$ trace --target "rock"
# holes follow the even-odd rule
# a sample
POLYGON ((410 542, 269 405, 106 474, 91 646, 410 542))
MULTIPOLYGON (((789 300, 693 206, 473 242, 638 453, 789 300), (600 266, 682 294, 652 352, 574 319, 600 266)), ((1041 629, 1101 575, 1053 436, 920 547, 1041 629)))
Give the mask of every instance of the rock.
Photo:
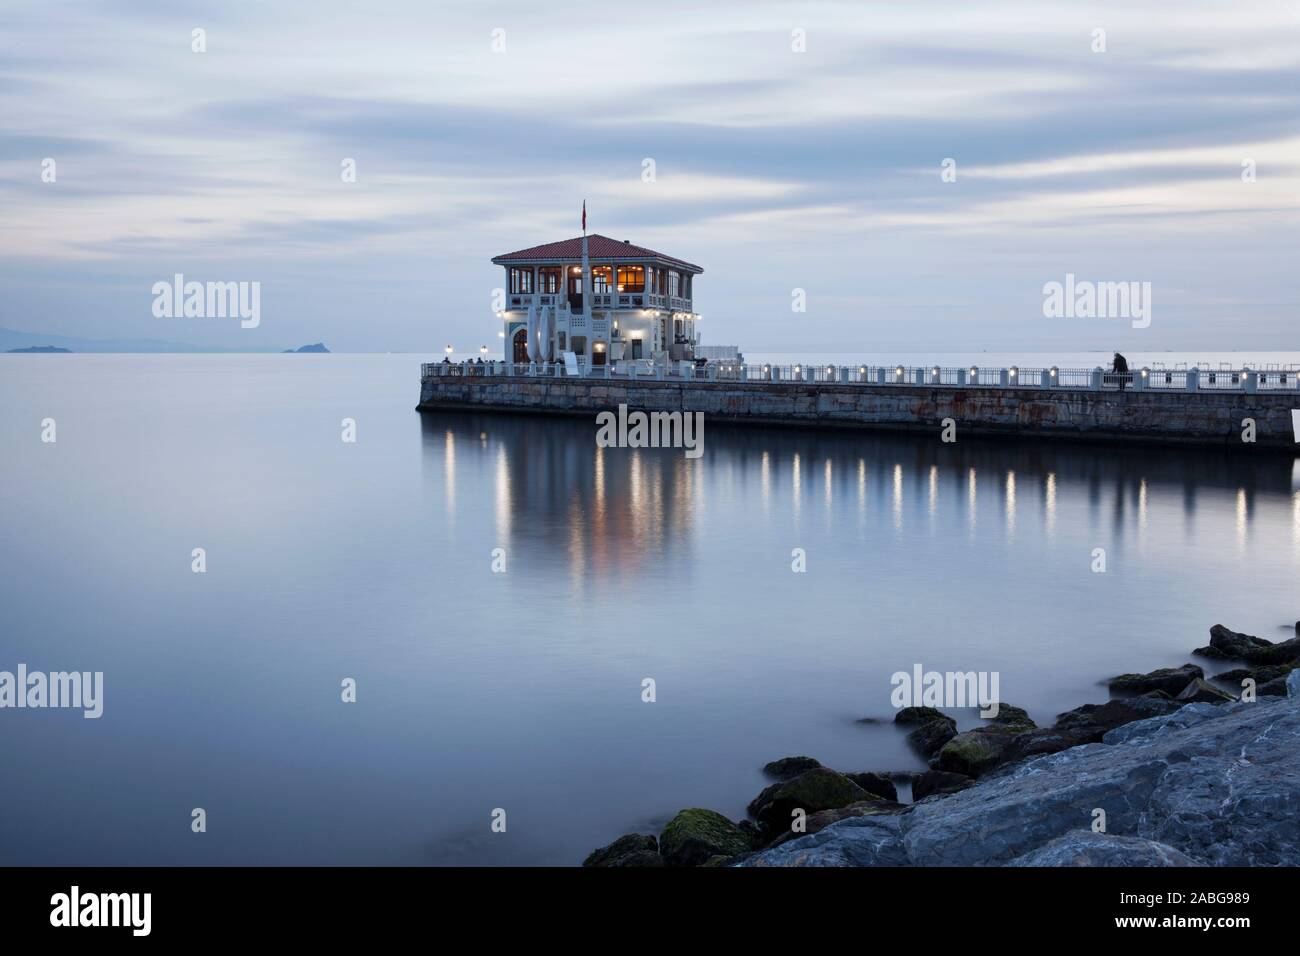
POLYGON ((789 780, 773 784, 762 791, 749 805, 748 811, 758 821, 760 828, 768 832, 784 831, 789 827, 793 810, 801 809, 810 815, 819 811, 840 808, 865 800, 879 799, 869 794, 846 776, 826 768, 816 768, 805 772, 789 780))
POLYGON ((1053 728, 1060 731, 1086 730, 1081 741, 1099 740, 1104 732, 1127 723, 1173 712, 1181 706, 1161 691, 1146 695, 1112 700, 1102 704, 1087 704, 1059 715, 1053 728))
POLYGON ((846 819, 900 811, 904 808, 900 805, 877 800, 858 802, 842 808, 821 811, 807 816, 804 822, 805 833, 796 833, 788 829, 769 845, 776 846, 793 839, 798 839, 807 834, 813 834, 831 825, 846 819))
POLYGON ((1286 682, 1287 694, 1288 698, 1300 698, 1300 670, 1291 672, 1287 677, 1286 682))
POLYGON ((665 861, 671 866, 697 866, 717 855, 732 857, 751 850, 753 845, 747 833, 722 815, 707 809, 693 808, 680 811, 666 826, 659 839, 660 852, 665 861))
POLYGON ((777 866, 837 867, 860 866, 903 866, 909 863, 901 838, 901 816, 895 813, 851 818, 811 834, 756 853, 739 864, 744 867, 777 866))
POLYGON ((764 773, 775 778, 783 780, 791 778, 808 770, 822 767, 816 759, 805 756, 784 757, 770 762, 763 767, 764 773))
POLYGON ((1199 648, 1193 653, 1220 659, 1240 659, 1252 664, 1266 665, 1287 663, 1300 660, 1300 637, 1275 644, 1262 638, 1233 631, 1217 623, 1210 629, 1211 641, 1209 647, 1199 648))
POLYGON ((999 703, 997 715, 989 718, 980 718, 989 725, 1004 728, 1018 732, 1034 730, 1037 726, 1025 710, 1005 703, 999 703))
POLYGON ((1148 839, 1078 830, 1060 836, 1038 848, 1005 864, 1013 867, 1064 866, 1099 867, 1129 867, 1198 866, 1198 863, 1172 847, 1148 839))
POLYGON ((1203 679, 1199 678, 1186 685, 1188 686, 1177 696, 1176 700, 1182 702, 1190 702, 1219 703, 1235 701, 1237 698, 1232 695, 1220 690, 1203 679))
POLYGON ((1180 862, 1170 849, 1201 866, 1300 866, 1300 670, 1288 675, 1293 696, 1223 704, 1190 703, 1169 714, 1127 723, 1106 733, 1103 743, 1086 744, 1010 766, 940 800, 925 800, 900 813, 851 818, 745 859, 744 866, 949 865, 996 865, 1014 861, 1026 863, 1073 853, 1076 862, 1098 862, 1118 853, 1126 861, 1180 862), (1103 837, 1071 836, 1089 825, 1094 807, 1106 810, 1109 835, 1147 841, 1146 847, 1103 837))
POLYGON ((935 758, 934 769, 963 774, 967 776, 976 777, 999 764, 1015 736, 1014 732, 997 730, 993 728, 983 728, 959 734, 946 743, 935 758))
POLYGON ((1210 679, 1240 688, 1247 678, 1255 680, 1257 686, 1285 677, 1297 666, 1297 661, 1283 664, 1256 666, 1234 669, 1214 675, 1210 679))
POLYGON ((922 756, 931 757, 956 735, 956 721, 935 708, 929 707, 908 707, 900 709, 893 720, 896 724, 915 728, 908 733, 908 741, 922 756))
POLYGON ((1256 697, 1266 697, 1270 696, 1281 697, 1288 696, 1288 678, 1284 677, 1280 677, 1256 686, 1256 697))
POLYGON ((893 781, 886 776, 872 772, 844 774, 866 792, 892 802, 898 802, 897 789, 893 781))
POLYGON ((907 735, 908 742, 921 754, 926 757, 931 757, 956 735, 956 725, 952 718, 945 718, 929 720, 913 728, 907 735))
POLYGON ((974 778, 959 773, 935 770, 929 770, 915 776, 912 786, 913 803, 932 795, 952 793, 975 784, 974 778))
POLYGON ((913 725, 922 724, 935 719, 944 720, 952 723, 955 729, 955 720, 936 708, 930 707, 906 707, 899 710, 894 717, 894 723, 902 725, 913 725))
POLYGON ((1099 725, 1084 724, 1066 729, 1042 728, 1014 735, 1008 742, 999 759, 998 764, 1009 763, 1057 752, 1079 745, 1100 741, 1107 729, 1099 725))
POLYGON ((1144 674, 1123 674, 1113 678, 1108 683, 1109 689, 1114 693, 1124 695, 1135 695, 1154 690, 1161 690, 1171 695, 1179 694, 1192 680, 1204 677, 1204 672, 1199 666, 1188 663, 1179 668, 1163 668, 1144 674))
POLYGON ((629 834, 619 838, 612 843, 591 853, 583 862, 583 867, 619 867, 664 866, 664 861, 658 851, 658 844, 654 835, 629 834))

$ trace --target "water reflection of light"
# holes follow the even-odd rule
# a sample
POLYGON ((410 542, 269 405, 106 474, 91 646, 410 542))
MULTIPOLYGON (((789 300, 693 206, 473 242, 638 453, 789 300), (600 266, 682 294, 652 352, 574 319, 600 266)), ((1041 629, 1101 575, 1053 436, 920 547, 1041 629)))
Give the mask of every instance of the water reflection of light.
POLYGON ((449 429, 445 432, 444 453, 444 480, 447 510, 449 516, 453 515, 455 510, 455 438, 453 432, 449 429))
POLYGON ((1139 482, 1138 495, 1138 524, 1140 536, 1146 531, 1148 523, 1148 488, 1146 479, 1142 478, 1139 482))
POLYGON ((594 520, 598 527, 604 523, 606 503, 605 498, 605 448, 597 444, 595 448, 593 468, 594 492, 593 510, 594 520))
POLYGON ((937 513, 938 471, 938 465, 931 465, 929 472, 929 485, 928 508, 930 518, 933 520, 937 513))
POLYGON ((824 489, 825 503, 829 509, 832 503, 833 497, 832 470, 832 463, 830 458, 827 458, 824 469, 824 489))
POLYGON ((1055 472, 1048 472, 1046 479, 1045 498, 1046 522, 1046 530, 1049 536, 1053 535, 1055 530, 1057 506, 1057 481, 1055 472))
POLYGON ((1012 470, 1008 470, 1005 483, 1005 510, 1006 530, 1009 537, 1015 533, 1016 516, 1016 473, 1012 470))
POLYGON ((977 495, 977 473, 975 467, 971 466, 968 470, 968 486, 967 497, 968 519, 970 528, 973 533, 975 529, 977 521, 976 517, 977 495))
POLYGON ((771 470, 770 453, 764 449, 761 458, 760 474, 761 496, 765 512, 770 511, 772 503, 771 480, 771 470))
POLYGON ((792 493, 793 509, 795 516, 798 516, 800 509, 801 473, 801 458, 797 451, 793 456, 792 465, 792 493))
POLYGON ((629 511, 633 524, 634 535, 638 519, 645 514, 645 506, 642 473, 642 461, 639 451, 634 450, 629 461, 628 476, 629 487, 628 498, 630 507, 629 511))
POLYGON ((1244 551, 1247 543, 1248 517, 1247 494, 1245 488, 1238 487, 1236 498, 1236 519, 1237 541, 1239 550, 1244 551))
POLYGON ((585 522, 581 507, 576 498, 570 504, 568 516, 569 531, 570 575, 571 586, 575 595, 581 595, 586 578, 586 557, 585 522))
POLYGON ((896 463, 893 470, 893 508, 894 520, 896 529, 901 529, 903 517, 902 509, 903 487, 903 471, 901 463, 896 463))
POLYGON ((511 518, 513 513, 508 452, 504 442, 499 445, 496 463, 494 507, 498 543, 504 547, 508 541, 511 533, 511 518))
POLYGON ((865 519, 866 511, 866 471, 865 460, 860 458, 858 464, 858 505, 860 518, 865 519))

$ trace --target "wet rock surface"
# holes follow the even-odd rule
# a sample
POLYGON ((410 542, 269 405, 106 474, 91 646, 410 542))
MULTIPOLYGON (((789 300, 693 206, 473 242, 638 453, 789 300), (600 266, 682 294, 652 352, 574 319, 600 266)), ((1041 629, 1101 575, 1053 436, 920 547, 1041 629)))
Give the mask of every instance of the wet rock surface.
POLYGON ((846 820, 750 856, 743 865, 1178 865, 1300 865, 1300 696, 1300 670, 1289 675, 1292 696, 1224 704, 1192 703, 1165 715, 1125 724, 1106 733, 1101 743, 1091 743, 1023 762, 942 798, 922 801, 897 814, 846 820), (1105 810, 1107 834, 1091 835, 1095 809, 1105 810))

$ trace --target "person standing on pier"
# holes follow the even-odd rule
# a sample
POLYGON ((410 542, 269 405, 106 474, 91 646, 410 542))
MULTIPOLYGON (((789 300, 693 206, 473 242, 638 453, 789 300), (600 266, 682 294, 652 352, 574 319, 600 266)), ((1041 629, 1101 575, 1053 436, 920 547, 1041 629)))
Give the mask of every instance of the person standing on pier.
POLYGON ((1115 352, 1113 360, 1113 372, 1118 376, 1119 389, 1123 392, 1129 379, 1129 367, 1126 359, 1120 352, 1115 352))

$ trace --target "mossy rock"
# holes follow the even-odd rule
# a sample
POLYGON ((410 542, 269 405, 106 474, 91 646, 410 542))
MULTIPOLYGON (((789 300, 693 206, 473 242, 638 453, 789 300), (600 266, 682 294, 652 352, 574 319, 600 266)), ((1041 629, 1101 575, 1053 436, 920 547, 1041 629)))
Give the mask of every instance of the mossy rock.
POLYGON ((592 852, 583 862, 583 867, 617 867, 664 866, 664 861, 658 851, 658 844, 654 835, 628 834, 619 838, 609 845, 592 852))
POLYGON ((907 735, 908 742, 919 752, 926 757, 932 757, 950 740, 956 735, 956 724, 951 718, 943 717, 939 719, 930 719, 914 727, 907 735))
POLYGON ((1113 693, 1135 695, 1154 690, 1162 690, 1174 697, 1178 694, 1193 680, 1204 677, 1204 672, 1199 666, 1189 663, 1177 668, 1163 668, 1144 674, 1122 674, 1110 679, 1108 686, 1113 693))
POLYGON ((998 712, 995 716, 988 718, 981 718, 982 722, 990 727, 994 727, 1011 730, 1015 732, 1025 732, 1037 729, 1036 723, 1032 720, 1024 709, 1003 703, 999 703, 998 712))
POLYGON ((975 777, 997 765, 1016 734, 1007 732, 999 732, 994 728, 963 732, 946 743, 939 753, 935 765, 936 769, 975 777))
POLYGON ((1240 687, 1242 681, 1248 678, 1254 679, 1258 686, 1284 677, 1297 667, 1296 661, 1290 663, 1253 667, 1239 668, 1221 673, 1213 676, 1212 680, 1219 681, 1240 687))
POLYGON ((734 823, 715 811, 701 808, 691 808, 680 811, 666 826, 659 839, 660 852, 665 861, 671 866, 698 866, 717 856, 729 857, 750 851, 753 847, 750 837, 734 823))
POLYGON ((763 772, 779 780, 789 779, 799 774, 823 766, 816 759, 806 756, 794 756, 782 758, 768 763, 763 767, 763 772))
POLYGON ((919 706, 901 708, 895 715, 894 722, 901 725, 912 725, 923 724, 932 720, 942 720, 950 723, 955 727, 955 720, 936 708, 919 706))
POLYGON ((765 831, 783 830, 789 827, 793 810, 801 809, 808 814, 844 807, 857 802, 881 799, 864 790, 845 775, 826 768, 817 768, 766 788, 751 802, 748 809, 765 831))

